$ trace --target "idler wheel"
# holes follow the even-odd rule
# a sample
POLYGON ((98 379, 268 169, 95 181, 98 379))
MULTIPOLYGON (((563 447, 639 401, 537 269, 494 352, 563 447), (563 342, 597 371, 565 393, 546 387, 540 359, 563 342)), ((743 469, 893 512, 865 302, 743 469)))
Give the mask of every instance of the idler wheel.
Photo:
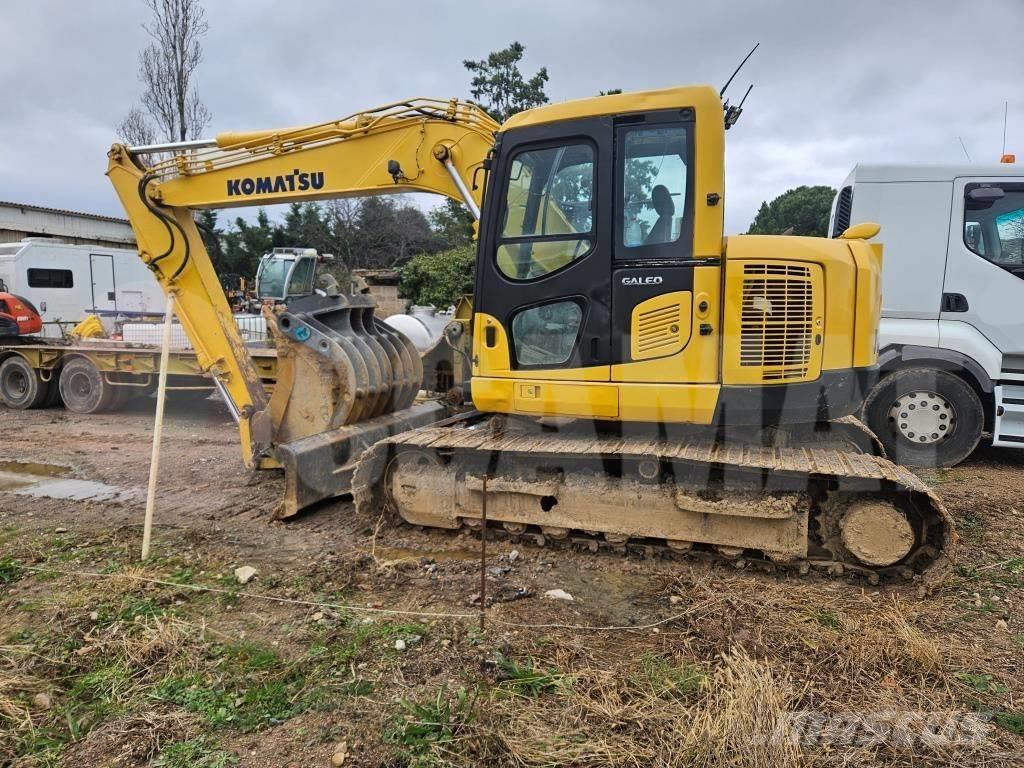
POLYGON ((840 527, 842 542, 846 549, 860 561, 866 565, 882 567, 895 564, 909 553, 914 543, 914 532, 908 519, 892 504, 873 500, 853 502, 843 517, 840 527))

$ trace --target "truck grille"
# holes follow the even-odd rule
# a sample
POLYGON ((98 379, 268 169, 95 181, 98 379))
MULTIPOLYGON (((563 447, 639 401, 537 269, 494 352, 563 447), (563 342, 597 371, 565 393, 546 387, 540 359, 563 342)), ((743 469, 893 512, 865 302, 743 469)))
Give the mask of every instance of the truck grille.
POLYGON ((806 378, 810 364, 813 339, 814 290, 809 267, 796 265, 746 264, 744 268, 740 333, 740 366, 761 368, 764 381, 780 381, 806 378))

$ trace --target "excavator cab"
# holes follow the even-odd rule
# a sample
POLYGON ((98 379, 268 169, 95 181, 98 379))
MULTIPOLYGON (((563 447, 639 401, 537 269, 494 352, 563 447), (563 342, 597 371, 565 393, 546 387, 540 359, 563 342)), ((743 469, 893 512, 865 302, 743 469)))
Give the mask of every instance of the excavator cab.
POLYGON ((256 275, 256 292, 259 300, 283 304, 287 304, 290 299, 311 295, 316 291, 319 267, 334 260, 333 254, 320 254, 313 248, 296 248, 276 247, 261 258, 256 275))

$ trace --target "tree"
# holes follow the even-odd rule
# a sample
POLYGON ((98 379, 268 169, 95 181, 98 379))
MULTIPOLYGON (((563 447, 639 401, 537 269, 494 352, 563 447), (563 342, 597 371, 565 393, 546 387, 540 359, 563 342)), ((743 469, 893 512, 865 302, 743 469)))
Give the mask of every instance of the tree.
POLYGON ((392 197, 373 196, 362 199, 355 222, 358 235, 358 245, 357 256, 350 267, 387 268, 399 265, 412 256, 421 253, 438 251, 443 245, 439 237, 432 231, 425 215, 419 209, 407 204, 398 202, 392 197))
POLYGON ((181 141, 198 138, 211 119, 210 113, 199 97, 194 85, 195 74, 202 57, 201 39, 208 30, 204 11, 198 0, 144 0, 152 13, 150 22, 142 26, 153 41, 140 52, 138 77, 144 87, 140 107, 133 107, 117 129, 122 137, 131 144, 152 143, 155 136, 160 135, 167 141, 181 141))
POLYGON ((430 225, 433 230, 445 243, 445 248, 450 249, 467 245, 471 242, 473 235, 473 217, 463 204, 451 198, 446 198, 444 203, 431 210, 428 214, 430 225))
POLYGON ((775 198, 771 203, 763 202, 747 234, 781 234, 792 227, 792 235, 827 237, 829 215, 836 192, 833 188, 826 186, 802 186, 789 190, 775 198))
POLYGON ((265 210, 259 209, 254 226, 240 217, 236 218, 232 228, 223 234, 224 248, 224 272, 233 272, 248 278, 254 277, 261 257, 273 248, 276 232, 265 210))
POLYGON ((438 253, 416 255, 400 268, 399 293, 415 305, 431 305, 440 309, 445 309, 456 302, 463 294, 472 294, 474 286, 475 247, 469 245, 438 253))
POLYGON ((230 271, 227 267, 224 250, 223 233, 218 227, 218 215, 215 210, 206 209, 194 212, 194 218, 207 251, 215 269, 219 274, 230 271))
POLYGON ((464 60, 463 64, 473 75, 471 82, 471 93, 498 122, 503 122, 515 113, 547 103, 548 99, 543 87, 549 78, 546 67, 542 67, 533 77, 526 79, 520 70, 519 65, 526 48, 516 41, 504 49, 490 53, 486 59, 477 61, 464 60))

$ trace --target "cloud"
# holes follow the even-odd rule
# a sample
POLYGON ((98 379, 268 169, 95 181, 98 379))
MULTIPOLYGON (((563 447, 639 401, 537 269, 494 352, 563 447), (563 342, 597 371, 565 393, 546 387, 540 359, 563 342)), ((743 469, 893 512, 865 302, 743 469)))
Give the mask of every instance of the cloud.
MULTIPOLYGON (((735 97, 752 81, 756 84, 740 124, 727 135, 726 231, 745 231, 760 202, 801 183, 838 185, 856 162, 958 162, 964 160, 959 135, 976 161, 997 161, 1001 149, 1003 100, 1011 100, 1008 148, 1024 155, 1024 111, 1016 57, 1024 27, 1024 5, 1019 1, 899 3, 877 0, 840 4, 810 0, 691 3, 668 0, 625 3, 609 0, 526 1, 512 4, 453 2, 412 3, 381 0, 368 4, 299 0, 286 5, 268 0, 220 0, 206 3, 209 25, 198 88, 215 117, 210 131, 285 126, 334 118, 374 105, 412 96, 467 96, 468 79, 461 60, 481 57, 515 39, 527 46, 525 66, 531 72, 544 65, 550 73, 549 95, 555 102, 617 87, 632 90, 701 82, 722 83, 755 40, 763 44, 733 85, 735 97)), ((35 0, 31 3, 6 3, 0 14, 5 49, 0 59, 0 198, 115 214, 120 208, 103 174, 106 151, 122 116, 138 97, 137 54, 146 41, 144 3, 106 0, 70 4, 59 0, 35 0)))

